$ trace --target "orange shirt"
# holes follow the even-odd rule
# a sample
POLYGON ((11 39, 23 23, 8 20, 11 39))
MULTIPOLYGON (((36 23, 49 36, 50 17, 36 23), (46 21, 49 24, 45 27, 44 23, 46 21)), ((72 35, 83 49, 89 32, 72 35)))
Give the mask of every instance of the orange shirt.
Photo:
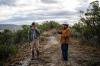
POLYGON ((70 39, 70 29, 68 28, 66 29, 62 29, 58 32, 61 32, 61 40, 60 38, 61 43, 69 43, 70 39))

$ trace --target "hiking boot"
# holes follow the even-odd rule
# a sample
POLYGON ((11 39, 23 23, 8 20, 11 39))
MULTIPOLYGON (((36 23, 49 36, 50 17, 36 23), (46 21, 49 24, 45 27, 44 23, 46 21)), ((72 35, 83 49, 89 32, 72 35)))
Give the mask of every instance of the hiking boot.
POLYGON ((33 56, 31 59, 32 60, 34 60, 33 56))
POLYGON ((31 60, 34 60, 35 59, 34 52, 33 50, 32 52, 32 56, 31 60))
POLYGON ((39 51, 37 49, 37 56, 39 56, 39 51))
POLYGON ((38 59, 34 57, 36 56, 32 56, 31 60, 35 60, 38 59))

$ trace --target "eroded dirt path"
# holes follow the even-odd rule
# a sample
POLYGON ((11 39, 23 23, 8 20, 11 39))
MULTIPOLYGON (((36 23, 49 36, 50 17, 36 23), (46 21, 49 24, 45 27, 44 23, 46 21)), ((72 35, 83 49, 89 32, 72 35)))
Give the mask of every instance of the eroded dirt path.
MULTIPOLYGON (((16 62, 12 62, 14 63, 10 65, 15 66, 67 66, 65 62, 63 61, 62 61, 61 57, 61 53, 60 44, 58 38, 58 37, 53 36, 44 37, 47 38, 43 41, 40 41, 40 48, 39 46, 40 50, 39 48, 40 52, 40 58, 36 60, 31 60, 31 54, 30 45, 28 45, 23 48, 25 50, 22 50, 21 55, 23 56, 19 57, 18 55, 19 59, 17 58, 15 59, 18 59, 14 61, 16 62)), ((84 46, 79 44, 79 42, 75 40, 72 40, 72 44, 69 45, 69 60, 70 66, 89 66, 88 64, 92 63, 91 64, 93 65, 90 65, 90 66, 94 65, 92 64, 94 63, 95 66, 97 65, 100 66, 99 64, 100 60, 99 61, 100 56, 100 52, 99 51, 100 49, 97 49, 90 47, 84 46)))

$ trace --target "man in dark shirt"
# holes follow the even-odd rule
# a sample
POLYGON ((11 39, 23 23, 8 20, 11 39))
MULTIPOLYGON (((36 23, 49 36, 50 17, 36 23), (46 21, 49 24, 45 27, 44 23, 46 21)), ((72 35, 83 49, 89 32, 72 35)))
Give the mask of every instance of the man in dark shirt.
POLYGON ((40 34, 38 30, 36 28, 35 22, 34 24, 33 22, 29 31, 29 38, 31 46, 32 52, 32 60, 35 59, 35 54, 37 57, 38 59, 39 53, 38 47, 39 45, 39 38, 40 34))

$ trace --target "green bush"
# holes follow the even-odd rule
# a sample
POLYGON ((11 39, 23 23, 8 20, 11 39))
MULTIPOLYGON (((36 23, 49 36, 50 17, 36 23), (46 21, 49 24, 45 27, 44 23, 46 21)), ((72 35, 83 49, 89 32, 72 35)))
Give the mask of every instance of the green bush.
POLYGON ((9 45, 0 45, 0 61, 5 60, 10 56, 15 55, 17 51, 16 47, 12 45, 8 46, 9 45))

